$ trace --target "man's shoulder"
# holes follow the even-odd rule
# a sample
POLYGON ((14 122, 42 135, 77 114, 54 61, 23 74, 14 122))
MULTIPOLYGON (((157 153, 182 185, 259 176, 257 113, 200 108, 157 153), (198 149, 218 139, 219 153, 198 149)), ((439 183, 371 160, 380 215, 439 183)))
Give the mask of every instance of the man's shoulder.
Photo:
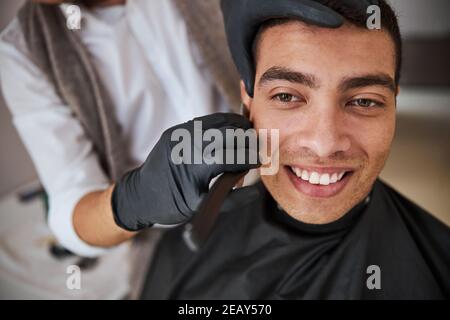
MULTIPOLYGON (((450 227, 438 219, 433 215, 401 194, 391 186, 381 181, 377 181, 374 187, 374 191, 380 196, 379 200, 383 201, 382 206, 388 210, 388 214, 397 215, 403 222, 408 231, 410 237, 415 243, 417 247, 427 258, 429 262, 433 261, 440 271, 436 271, 443 278, 445 273, 450 272, 450 256, 447 249, 450 248, 450 227)), ((450 284, 446 285, 450 288, 450 284)))
POLYGON ((421 219, 440 227, 445 228, 448 232, 449 228, 444 222, 439 220, 436 216, 425 209, 401 193, 392 186, 384 181, 378 179, 375 185, 375 190, 377 188, 383 192, 384 196, 388 198, 392 204, 394 204, 397 209, 401 210, 418 219, 421 219))

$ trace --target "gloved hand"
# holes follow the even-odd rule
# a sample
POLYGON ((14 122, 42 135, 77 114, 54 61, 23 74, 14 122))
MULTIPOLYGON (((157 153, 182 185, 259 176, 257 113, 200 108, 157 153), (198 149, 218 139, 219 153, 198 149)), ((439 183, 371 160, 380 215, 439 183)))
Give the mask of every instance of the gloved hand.
POLYGON ((190 219, 198 208, 201 201, 209 190, 209 184, 212 178, 224 172, 238 172, 258 167, 258 163, 248 164, 249 155, 257 158, 257 149, 246 141, 245 145, 238 145, 231 139, 227 139, 226 129, 249 129, 253 126, 248 119, 238 114, 226 113, 218 113, 198 118, 170 128, 164 132, 144 163, 139 167, 127 173, 116 184, 112 193, 111 204, 116 224, 129 231, 136 231, 154 224, 170 225, 185 222, 190 219), (220 130, 223 138, 223 164, 206 164, 203 159, 201 164, 194 164, 194 153, 198 152, 208 157, 215 156, 211 153, 213 148, 204 148, 211 141, 194 141, 195 136, 203 137, 204 131, 212 128, 220 130), (191 164, 175 164, 173 160, 181 160, 178 158, 172 159, 173 147, 180 144, 179 135, 173 142, 172 133, 178 129, 177 133, 182 132, 189 133, 191 152, 191 164), (236 160, 229 164, 225 163, 225 154, 233 149, 235 154, 243 152, 246 158, 245 164, 236 164, 236 160), (201 133, 198 126, 194 126, 194 121, 202 121, 201 133))

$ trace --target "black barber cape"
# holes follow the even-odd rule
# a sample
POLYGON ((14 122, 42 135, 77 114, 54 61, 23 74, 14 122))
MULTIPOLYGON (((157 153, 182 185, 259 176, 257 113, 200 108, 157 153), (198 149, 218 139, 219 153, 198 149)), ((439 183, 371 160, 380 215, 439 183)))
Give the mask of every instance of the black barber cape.
POLYGON ((368 200, 361 203, 337 221, 323 225, 313 225, 299 222, 280 209, 260 181, 255 187, 260 189, 260 197, 244 203, 233 204, 233 209, 222 212, 208 241, 202 249, 195 253, 186 246, 182 236, 183 228, 179 227, 166 232, 159 244, 142 293, 142 299, 435 299, 450 298, 450 229, 442 223, 379 180, 374 185, 368 200))

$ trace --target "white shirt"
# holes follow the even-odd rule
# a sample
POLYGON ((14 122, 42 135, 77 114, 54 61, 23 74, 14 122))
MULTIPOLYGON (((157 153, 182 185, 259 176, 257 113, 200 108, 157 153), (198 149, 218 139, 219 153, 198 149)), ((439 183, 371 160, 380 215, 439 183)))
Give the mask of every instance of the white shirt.
MULTIPOLYGON (((144 161, 164 130, 171 126, 217 110, 217 94, 193 44, 189 40, 185 24, 172 1, 149 0, 128 0, 124 6, 113 6, 88 11, 82 8, 83 23, 80 37, 92 56, 92 60, 113 101, 116 114, 128 146, 127 152, 138 166, 144 161)), ((88 245, 77 236, 72 224, 72 216, 75 205, 84 195, 92 191, 105 189, 108 185, 108 180, 99 165, 98 159, 80 123, 73 115, 69 107, 63 103, 52 85, 41 71, 31 60, 17 19, 14 19, 0 36, 0 80, 4 96, 12 114, 14 123, 34 163, 41 181, 49 196, 49 225, 60 242, 71 251, 84 256, 95 256, 103 253, 105 249, 88 245)), ((67 7, 60 5, 63 11, 67 7)))

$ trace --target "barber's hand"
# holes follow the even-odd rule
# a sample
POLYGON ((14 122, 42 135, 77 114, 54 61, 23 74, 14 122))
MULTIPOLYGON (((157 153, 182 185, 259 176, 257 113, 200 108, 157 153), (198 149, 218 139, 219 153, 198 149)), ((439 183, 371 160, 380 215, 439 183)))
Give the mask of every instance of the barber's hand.
POLYGON ((211 179, 224 172, 238 172, 258 167, 258 164, 249 164, 248 159, 257 159, 257 150, 249 144, 247 138, 244 146, 238 145, 232 141, 227 141, 226 129, 249 129, 253 126, 248 119, 238 114, 226 113, 218 113, 198 118, 170 128, 164 132, 144 163, 139 167, 127 173, 121 180, 117 182, 113 192, 111 201, 115 222, 121 227, 130 231, 136 231, 154 224, 170 225, 185 222, 190 219, 198 208, 201 201, 208 191, 211 179), (194 152, 198 155, 214 156, 206 148, 203 154, 204 146, 212 142, 202 140, 204 131, 212 128, 220 130, 223 140, 223 164, 205 164, 201 157, 202 164, 194 164, 194 152), (177 165, 174 161, 180 161, 180 157, 176 157, 179 153, 172 154, 173 147, 181 143, 180 135, 172 137, 174 132, 183 134, 183 140, 187 132, 190 139, 186 144, 191 147, 191 164, 182 163, 177 165), (245 164, 237 164, 233 160, 231 165, 225 163, 225 154, 234 148, 234 154, 243 152, 246 157, 245 164), (194 121, 201 121, 201 131, 198 125, 194 127, 194 121), (200 137, 201 141, 195 141, 194 137, 200 137))

